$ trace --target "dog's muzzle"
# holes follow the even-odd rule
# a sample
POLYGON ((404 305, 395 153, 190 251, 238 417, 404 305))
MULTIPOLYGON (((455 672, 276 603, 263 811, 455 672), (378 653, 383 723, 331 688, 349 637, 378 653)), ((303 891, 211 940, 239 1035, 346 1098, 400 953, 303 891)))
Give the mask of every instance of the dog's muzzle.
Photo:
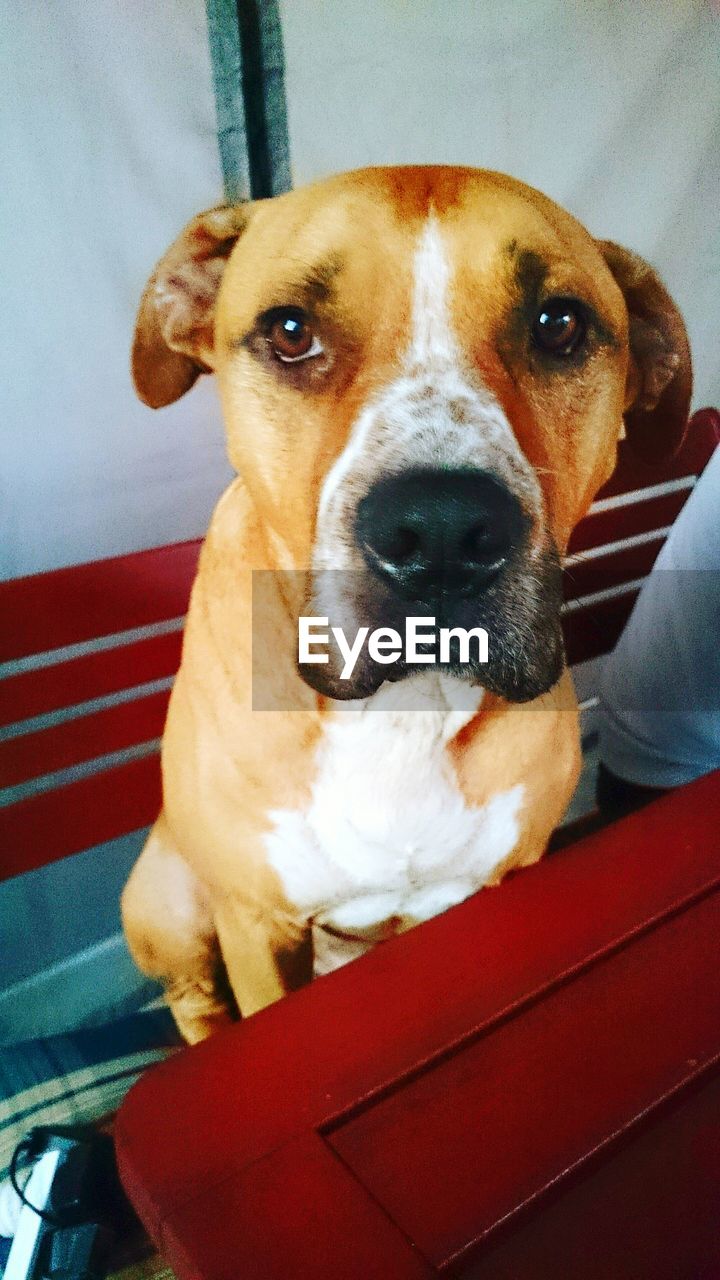
POLYGON ((559 677, 564 660, 560 625, 560 561, 552 538, 503 479, 483 468, 411 468, 382 476, 359 498, 348 526, 358 567, 314 571, 306 611, 352 637, 361 628, 406 636, 408 624, 421 623, 426 629, 411 649, 406 645, 398 657, 382 661, 364 644, 348 678, 338 651, 332 648, 323 663, 299 662, 302 679, 323 695, 339 700, 367 698, 386 682, 394 683, 430 669, 429 664, 512 701, 529 701, 547 691, 559 677), (487 653, 482 651, 476 632, 486 633, 487 653), (468 633, 476 633, 476 647, 469 647, 468 633))
POLYGON ((380 479, 359 503, 356 520, 356 538, 366 564, 394 594, 407 601, 452 605, 453 601, 479 595, 497 578, 526 538, 530 523, 516 498, 503 483, 489 473, 473 469, 445 470, 417 469, 380 479))

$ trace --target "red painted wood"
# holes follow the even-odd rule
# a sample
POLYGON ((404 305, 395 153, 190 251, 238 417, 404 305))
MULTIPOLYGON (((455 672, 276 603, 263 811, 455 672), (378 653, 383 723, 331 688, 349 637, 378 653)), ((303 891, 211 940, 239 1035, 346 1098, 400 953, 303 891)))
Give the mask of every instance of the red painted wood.
MULTIPOLYGON (((720 880, 720 774, 715 774, 667 797, 397 939, 376 948, 370 955, 153 1070, 133 1089, 120 1112, 116 1128, 118 1156, 126 1188, 156 1241, 173 1241, 173 1262, 180 1280, 217 1280, 221 1257, 231 1256, 237 1240, 231 1212, 236 1184, 246 1196, 250 1182, 273 1152, 288 1148, 300 1134, 335 1131, 372 1103, 376 1105, 492 1040, 511 1047, 513 1060, 537 1063, 536 1034, 538 1016, 587 1059, 613 1063, 611 1048, 589 1043, 582 1026, 609 1040, 625 1031, 616 1023, 645 1019, 627 1071, 637 1068, 645 1045, 650 1092, 694 1068, 686 1062, 690 1041, 704 1054, 711 1052, 692 1011, 696 990, 715 982, 716 958, 706 956, 708 896, 720 880), (655 1069, 655 1033, 649 1035, 654 1010, 659 1025, 673 1016, 667 1045, 677 1044, 677 1061, 655 1069), (666 973, 678 998, 687 989, 689 998, 669 1008, 663 995, 666 973), (631 961, 632 953, 651 964, 655 982, 642 987, 643 964, 631 961), (627 989, 646 1006, 642 1012, 623 995, 626 975, 633 980, 627 989), (208 1243, 203 1264, 197 1240, 201 1222, 208 1243), (571 1018, 556 1018, 565 1002, 576 1011, 571 1018), (193 1159, 188 1159, 186 1133, 193 1133, 193 1159), (213 1195, 222 1188, 223 1199, 215 1213, 213 1195), (581 989, 597 997, 590 1002, 577 998, 581 989), (528 1025, 527 1044, 518 1029, 528 1025)), ((288 1274, 271 1266, 280 1235, 299 1258, 322 1237, 297 1215, 278 1214, 257 1225, 257 1274, 269 1280, 288 1274)), ((505 1074, 519 1070, 497 1050, 495 1100, 511 1127, 513 1110, 534 1098, 532 1077, 526 1090, 504 1090, 505 1074)), ((629 1121, 621 1062, 614 1081, 608 1077, 606 1128, 629 1121)), ((528 1186, 536 1167, 538 1189, 544 1187, 548 1160, 539 1168, 531 1133, 527 1144, 518 1143, 518 1185, 528 1186)), ((587 1118, 577 1092, 547 1087, 548 1110, 567 1109, 584 1132, 587 1118)), ((585 1060, 574 1064, 597 1094, 588 1112, 597 1133, 602 1124, 600 1093, 585 1060)), ((284 1180, 301 1196, 303 1162, 291 1163, 284 1180)), ((331 1199, 318 1208, 326 1231, 333 1215, 331 1199)), ((636 1107, 642 1088, 640 1069, 633 1077, 636 1107)), ((709 1013, 705 994, 699 997, 698 1019, 709 1013)), ((572 1132, 564 1127, 563 1151, 572 1149, 572 1132)), ((558 1080, 573 1077, 565 1058, 558 1080)), ((482 1158, 489 1168, 495 1155, 489 1146, 482 1158)), ((454 1154, 459 1165, 466 1160, 464 1144, 454 1154)), ((550 1054, 545 1072, 560 1071, 550 1054)), ((329 1254, 324 1269, 335 1275, 329 1254)))
POLYGON ((572 665, 589 660, 612 650, 624 627, 639 593, 637 589, 603 601, 580 608, 563 617, 562 626, 568 663, 572 665))
POLYGON ((71 854, 146 826, 153 822, 161 807, 160 767, 159 756, 154 754, 0 809, 0 879, 5 879, 56 861, 71 854))
POLYGON ((173 676, 179 665, 182 642, 182 631, 176 631, 169 634, 138 641, 0 680, 0 723, 5 725, 72 706, 148 682, 173 676))
POLYGON ((716 1078, 643 1129, 637 1137, 545 1205, 542 1213, 531 1214, 512 1232, 488 1246, 472 1264, 459 1270, 463 1280, 562 1280, 566 1277, 594 1280, 715 1280, 720 1273, 718 1224, 720 1220, 720 1081, 716 1078))
POLYGON ((187 1205, 180 1233, 169 1223, 162 1236, 162 1253, 180 1276, 211 1277, 215 1280, 270 1280, 271 1276, 291 1280, 315 1280, 324 1276, 345 1280, 430 1280, 438 1273, 427 1264, 367 1192, 331 1154, 319 1136, 307 1132, 260 1161, 258 1165, 225 1178, 187 1205), (208 1220, 228 1223, 232 1244, 224 1232, 208 1232, 208 1220), (297 1238, 304 1242, 298 1251, 297 1238))
POLYGON ((668 528, 674 521, 690 495, 691 488, 654 498, 637 500, 626 506, 614 508, 588 515, 577 527, 570 539, 569 554, 623 540, 649 531, 668 528))
POLYGON ((564 599, 569 600, 617 586, 621 584, 646 577, 649 573, 666 539, 662 537, 641 544, 579 562, 565 568, 563 574, 564 599))
POLYGON ((184 615, 196 569, 201 542, 191 541, 0 583, 0 662, 18 658, 184 615))
POLYGON ((464 1255, 518 1211, 617 1137, 655 1105, 720 1057, 720 968, 716 959, 720 931, 720 893, 715 893, 590 969, 495 1030, 494 1034, 469 1045, 334 1131, 328 1140, 347 1166, 430 1260, 439 1268, 464 1255))
POLYGON ((76 718, 44 730, 23 735, 0 742, 0 786, 11 786, 118 751, 159 738, 163 731, 169 696, 167 691, 123 703, 89 715, 76 718))
POLYGON ((673 459, 661 461, 657 466, 650 466, 636 458, 627 440, 620 441, 618 451, 618 462, 613 475, 596 497, 603 498, 652 486, 668 480, 701 473, 720 440, 720 414, 715 408, 703 408, 692 415, 684 445, 673 459))
POLYGON ((712 406, 706 406, 698 409, 691 415, 689 426, 689 436, 693 431, 700 436, 700 448, 704 447, 709 450, 706 463, 713 450, 713 446, 720 444, 720 410, 712 406))

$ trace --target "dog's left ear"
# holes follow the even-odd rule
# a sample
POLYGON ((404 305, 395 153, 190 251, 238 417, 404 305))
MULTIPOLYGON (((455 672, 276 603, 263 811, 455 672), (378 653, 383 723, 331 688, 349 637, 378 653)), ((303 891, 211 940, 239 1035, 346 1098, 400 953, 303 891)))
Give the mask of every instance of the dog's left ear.
POLYGON ((652 267, 636 254, 609 241, 596 241, 597 245, 622 292, 629 312, 630 359, 626 397, 625 421, 629 443, 638 457, 645 462, 654 463, 675 453, 682 443, 687 425, 692 387, 692 365, 687 333, 680 312, 652 267))
POLYGON ((188 224, 158 263, 143 293, 135 328, 132 353, 132 375, 140 400, 153 408, 165 406, 180 398, 194 383, 200 374, 212 371, 213 361, 215 306, 226 262, 238 238, 248 224, 250 205, 215 208, 199 215, 188 224))

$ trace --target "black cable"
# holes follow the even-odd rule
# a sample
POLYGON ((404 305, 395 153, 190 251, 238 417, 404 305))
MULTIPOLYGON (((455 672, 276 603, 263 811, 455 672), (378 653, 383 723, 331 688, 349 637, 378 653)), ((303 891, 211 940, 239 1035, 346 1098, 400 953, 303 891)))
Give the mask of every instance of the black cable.
POLYGON ((9 1168, 9 1180, 13 1189, 19 1198, 22 1204, 30 1209, 49 1225, 56 1227, 61 1227, 65 1225, 62 1220, 52 1213, 33 1204, 26 1196, 17 1179, 17 1168, 20 1156, 25 1154, 35 1161, 43 1154, 43 1150, 33 1152, 33 1147, 36 1142, 36 1135, 31 1133, 17 1145, 12 1155, 9 1168))

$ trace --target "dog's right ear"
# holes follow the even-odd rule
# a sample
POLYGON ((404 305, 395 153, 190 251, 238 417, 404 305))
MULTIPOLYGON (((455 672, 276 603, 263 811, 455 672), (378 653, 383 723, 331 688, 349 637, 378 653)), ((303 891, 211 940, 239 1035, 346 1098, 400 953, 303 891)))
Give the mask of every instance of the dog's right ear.
POLYGON ((132 375, 140 399, 153 409, 165 406, 180 398, 194 383, 199 375, 213 370, 214 324, 215 305, 225 265, 237 239, 248 223, 251 205, 217 208, 200 214, 188 224, 160 261, 147 284, 141 301, 135 328, 132 355, 132 375))

